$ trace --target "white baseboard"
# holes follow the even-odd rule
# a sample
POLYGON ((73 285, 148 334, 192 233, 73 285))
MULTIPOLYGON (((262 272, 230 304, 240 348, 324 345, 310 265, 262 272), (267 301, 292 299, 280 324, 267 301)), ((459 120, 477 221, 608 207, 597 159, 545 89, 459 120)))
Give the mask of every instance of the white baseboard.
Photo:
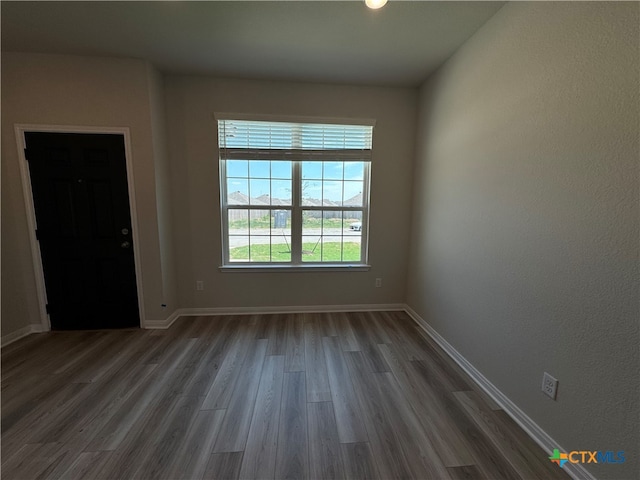
POLYGON ((228 315, 246 315, 267 314, 290 313, 313 313, 336 312, 373 311, 403 311, 407 308, 405 304, 357 304, 353 305, 327 305, 305 306, 274 306, 252 307, 223 307, 201 308, 182 308, 178 309, 164 321, 147 320, 142 328, 151 329, 167 329, 181 316, 205 316, 228 315))
MULTIPOLYGON (((434 329, 412 309, 406 304, 405 311, 472 379, 480 388, 502 408, 544 451, 551 455, 554 449, 567 452, 568 450, 564 449, 502 392, 494 385, 434 329)), ((575 480, 598 480, 580 464, 565 463, 563 470, 575 480)))
POLYGON ((147 320, 141 323, 141 328, 146 329, 166 329, 170 327, 181 314, 181 309, 176 309, 166 320, 147 320))
POLYGON ((12 343, 33 333, 39 333, 45 331, 41 325, 29 325, 9 334, 5 335, 1 337, 0 342, 1 347, 4 347, 12 343))

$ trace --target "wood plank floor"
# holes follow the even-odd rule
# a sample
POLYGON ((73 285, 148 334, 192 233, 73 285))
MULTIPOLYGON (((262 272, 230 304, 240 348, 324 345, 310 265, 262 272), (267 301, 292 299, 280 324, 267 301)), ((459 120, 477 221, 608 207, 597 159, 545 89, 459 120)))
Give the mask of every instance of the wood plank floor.
POLYGON ((9 479, 344 479, 568 479, 506 414, 487 398, 404 312, 359 312, 195 317, 182 317, 168 330, 87 331, 34 334, 2 349, 2 479, 9 479))

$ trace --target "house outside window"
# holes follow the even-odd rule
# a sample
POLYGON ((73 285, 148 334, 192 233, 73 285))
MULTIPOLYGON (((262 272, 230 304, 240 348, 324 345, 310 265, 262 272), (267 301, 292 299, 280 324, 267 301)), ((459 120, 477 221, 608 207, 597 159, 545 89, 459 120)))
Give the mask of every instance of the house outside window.
POLYGON ((366 266, 369 210, 369 194, 373 124, 308 123, 237 119, 230 115, 217 115, 220 159, 221 212, 223 239, 223 267, 324 267, 328 266, 347 267, 366 266))

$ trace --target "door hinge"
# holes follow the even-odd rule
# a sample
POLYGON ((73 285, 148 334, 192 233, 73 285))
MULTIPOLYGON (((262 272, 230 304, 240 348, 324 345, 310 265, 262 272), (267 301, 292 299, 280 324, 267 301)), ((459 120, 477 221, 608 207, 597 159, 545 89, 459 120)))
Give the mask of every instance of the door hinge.
POLYGON ((45 309, 47 314, 50 314, 51 312, 50 305, 48 304, 46 304, 45 309))
POLYGON ((35 237, 38 242, 40 240, 40 236, 39 231, 37 228, 35 231, 35 237))
POLYGON ((25 148, 24 151, 25 158, 28 162, 30 159, 30 153, 29 149, 25 148))

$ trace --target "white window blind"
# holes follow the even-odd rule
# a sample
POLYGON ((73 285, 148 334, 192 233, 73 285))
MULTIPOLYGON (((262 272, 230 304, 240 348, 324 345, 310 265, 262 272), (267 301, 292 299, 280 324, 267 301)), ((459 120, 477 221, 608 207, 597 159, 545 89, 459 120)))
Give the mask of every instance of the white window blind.
POLYGON ((320 124, 235 120, 218 119, 218 126, 220 157, 228 159, 294 160, 343 161, 371 161, 372 135, 373 127, 365 125, 320 124))

